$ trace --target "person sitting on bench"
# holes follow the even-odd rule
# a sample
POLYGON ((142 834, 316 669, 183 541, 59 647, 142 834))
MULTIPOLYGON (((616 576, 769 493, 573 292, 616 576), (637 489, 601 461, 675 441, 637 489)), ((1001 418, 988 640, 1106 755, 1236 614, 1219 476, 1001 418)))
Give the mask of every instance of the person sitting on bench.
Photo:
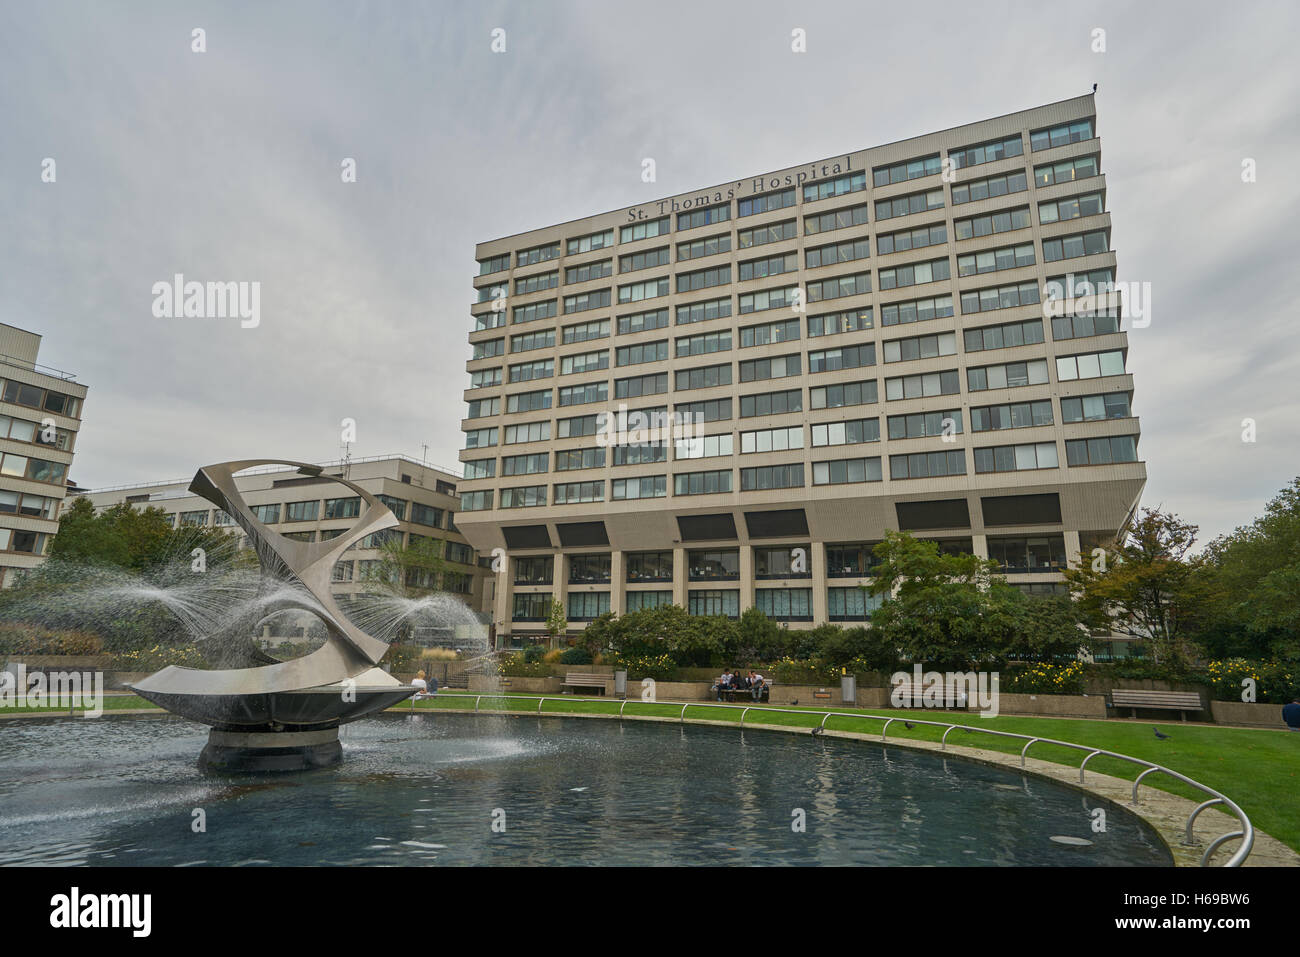
POLYGON ((762 675, 751 671, 749 676, 752 699, 755 702, 760 701, 765 684, 765 680, 762 675))

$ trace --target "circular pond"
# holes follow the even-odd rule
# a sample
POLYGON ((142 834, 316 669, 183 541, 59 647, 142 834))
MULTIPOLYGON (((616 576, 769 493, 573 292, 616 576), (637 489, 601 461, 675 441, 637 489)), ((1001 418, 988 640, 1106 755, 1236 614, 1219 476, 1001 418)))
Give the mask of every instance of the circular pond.
POLYGON ((1170 865, 1170 854, 1149 826, 1124 808, 1045 780, 958 759, 869 743, 766 731, 614 720, 429 714, 380 716, 343 727, 344 763, 338 767, 278 777, 204 776, 195 766, 207 729, 165 716, 5 721, 0 734, 0 864, 199 865, 559 864, 564 865, 1170 865), (1097 807, 1105 810, 1105 831, 1094 831, 1097 807))

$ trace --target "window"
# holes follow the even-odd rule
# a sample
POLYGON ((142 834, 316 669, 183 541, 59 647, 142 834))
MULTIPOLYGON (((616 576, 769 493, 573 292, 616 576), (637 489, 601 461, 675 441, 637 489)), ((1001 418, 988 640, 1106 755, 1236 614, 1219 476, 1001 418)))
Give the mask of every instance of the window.
POLYGON ((737 205, 737 218, 774 211, 796 205, 796 192, 794 188, 787 189, 738 200, 737 205))
POLYGON ((979 432, 1024 428, 1049 425, 1053 424, 1053 413, 1050 400, 1016 403, 994 406, 975 407, 970 410, 972 431, 979 432))
POLYGON ((597 320, 592 322, 581 323, 564 327, 562 341, 565 345, 609 337, 609 320, 597 320))
POLYGON ((621 256, 619 260, 619 273, 626 273, 651 268, 669 265, 670 261, 670 253, 668 245, 656 248, 621 256))
POLYGON ((812 553, 808 543, 798 545, 774 547, 753 547, 754 576, 758 579, 803 578, 812 578, 812 573, 807 558, 812 553), (804 558, 802 570, 795 571, 796 550, 802 551, 804 558))
POLYGON ((964 240, 1027 228, 1031 225, 1027 206, 954 222, 954 232, 957 240, 964 240))
POLYGON ((616 366, 632 365, 665 360, 668 358, 668 340, 661 340, 616 348, 616 366))
POLYGON ((1124 355, 1122 350, 1057 358, 1057 381, 1069 381, 1077 379, 1085 379, 1124 374, 1124 355))
POLYGON ((803 202, 811 202, 859 191, 866 190, 866 178, 864 170, 847 174, 819 182, 805 185, 803 189, 803 202))
POLYGON ((880 441, 879 419, 875 418, 826 423, 820 423, 811 425, 812 447, 849 445, 880 441))
POLYGON ((603 381, 562 387, 558 390, 559 394, 559 405, 562 407, 606 401, 608 397, 608 384, 603 381))
POLYGON ((826 350, 810 351, 808 355, 809 373, 816 373, 870 366, 876 363, 874 343, 866 343, 861 345, 849 346, 826 350))
POLYGON ((475 389, 499 386, 502 384, 502 367, 495 367, 491 369, 477 370, 471 374, 471 388, 475 389))
POLYGON ((672 550, 655 552, 627 553, 624 557, 626 579, 628 583, 647 581, 661 582, 672 581, 674 572, 674 558, 672 550))
POLYGON ((1092 118, 1031 132, 1030 136, 1031 150, 1036 151, 1082 141, 1094 138, 1092 118))
POLYGON ((486 490, 461 492, 459 500, 461 511, 480 511, 493 509, 493 490, 487 488, 486 490))
POLYGON ((890 289, 922 284, 949 279, 951 275, 949 260, 944 258, 879 270, 879 282, 881 291, 890 289))
MULTIPOLYGON (((608 288, 564 297, 564 312, 567 314, 607 307, 611 304, 611 291, 608 288)), ((620 302, 629 301, 620 298, 620 302)), ((620 287, 620 297, 622 294, 622 287, 620 287)))
POLYGON ((611 500, 631 500, 649 498, 667 497, 666 475, 656 475, 622 479, 614 479, 611 483, 611 500))
POLYGON ((500 397, 486 399, 471 400, 467 405, 467 418, 471 419, 496 415, 500 413, 500 397))
POLYGON ((788 341, 796 340, 800 338, 799 320, 795 319, 785 320, 744 327, 740 328, 740 346, 744 348, 788 341))
POLYGON ((479 275, 486 275, 508 269, 510 264, 510 254, 508 253, 502 255, 479 261, 480 270, 479 275))
POLYGON ((549 421, 543 421, 525 424, 505 426, 504 444, 517 444, 529 442, 550 440, 551 430, 549 421))
POLYGON ((696 303, 689 306, 678 306, 676 310, 676 324, 687 324, 731 316, 731 301, 729 297, 696 303))
POLYGON ((571 621, 590 621, 610 611, 610 592, 569 592, 568 597, 568 609, 567 618, 571 621))
POLYGON ((586 583, 608 583, 611 579, 611 556, 608 552, 598 554, 578 554, 570 557, 568 573, 568 579, 569 583, 581 584, 586 583))
POLYGON ((1096 315, 1089 310, 1076 315, 1055 316, 1051 319, 1053 339, 1064 340, 1116 333, 1119 332, 1119 320, 1116 310, 1112 309, 1096 315))
POLYGON ((555 450, 555 471, 577 470, 604 467, 606 458, 606 451, 604 447, 592 447, 594 448, 555 450))
POLYGON ((1040 223, 1047 224, 1100 214, 1103 210, 1103 198, 1100 192, 1088 194, 1040 203, 1038 207, 1040 223))
POLYGON ((742 454, 802 449, 804 445, 802 425, 791 427, 744 432, 740 433, 742 454))
POLYGON ((741 469, 741 491, 802 487, 805 485, 803 470, 803 464, 795 464, 741 469))
POLYGON ((1039 284, 1035 281, 1010 285, 961 292, 961 311, 967 315, 982 312, 1035 304, 1040 302, 1039 284))
POLYGON ((1006 388, 1014 388, 1048 383, 1047 363, 1045 359, 1033 360, 971 368, 967 369, 968 391, 972 392, 1006 388))
POLYGON ((732 472, 728 470, 694 472, 674 474, 674 495, 679 496, 725 493, 732 491, 732 472))
POLYGON ((484 313, 474 316, 475 322, 474 332, 482 331, 505 326, 507 323, 507 315, 503 308, 501 311, 489 312, 484 313))
POLYGON ((669 606, 673 604, 673 591, 660 591, 630 590, 625 593, 625 607, 626 613, 669 606))
POLYGON ((883 343, 884 351, 884 361, 888 363, 953 355, 957 353, 956 334, 950 332, 900 339, 888 340, 883 343))
POLYGON ((471 361, 499 356, 505 354, 505 338, 497 338, 473 343, 471 361))
POLYGON ((554 560, 552 556, 541 556, 521 557, 514 559, 514 585, 553 585, 553 572, 554 560))
POLYGON ((875 202, 875 217, 877 222, 893 218, 930 211, 944 207, 944 189, 934 189, 875 202))
POLYGON ((353 573, 354 563, 350 561, 338 561, 333 567, 331 573, 331 583, 350 583, 353 579, 353 573))
MULTIPOLYGON (((1051 301, 1084 297, 1105 297, 1115 290, 1112 270, 1107 267, 1080 273, 1070 273, 1065 276, 1050 277, 1045 284, 1047 297, 1051 301)), ((1084 310, 1076 308, 1075 312, 1084 310)))
POLYGON ((790 355, 760 359, 744 360, 739 363, 740 382, 758 381, 799 375, 801 371, 801 355, 797 353, 790 355))
POLYGON ((286 511, 285 522, 311 521, 316 520, 320 503, 318 500, 312 500, 290 503, 286 504, 286 511))
POLYGON ((1062 422, 1068 423, 1130 417, 1130 401, 1127 393, 1109 393, 1103 394, 1061 399, 1062 422))
MULTIPOLYGON (((207 526, 208 510, 204 509, 203 510, 183 511, 179 513, 179 522, 180 526, 207 526)), ((314 505, 317 503, 310 503, 314 505)))
POLYGON ((935 297, 881 305, 881 325, 886 326, 924 321, 936 318, 949 317, 953 315, 953 306, 951 294, 935 297))
POLYGON ((1133 462, 1137 462, 1136 449, 1136 435, 1120 435, 1076 440, 1067 440, 1066 445, 1067 465, 1078 466, 1133 462))
POLYGON ((860 588, 831 587, 827 589, 828 607, 828 619, 833 622, 840 621, 866 621, 870 619, 872 611, 880 607, 885 597, 884 595, 873 595, 860 588))
POLYGON ((552 396, 551 390, 547 389, 533 392, 518 393, 507 396, 507 413, 520 413, 547 409, 551 408, 552 396))
POLYGON ((469 449, 494 446, 497 444, 497 428, 484 429, 469 431, 465 432, 465 448, 469 449))
POLYGON ((729 233, 719 235, 689 242, 682 242, 677 245, 677 261, 686 261, 731 251, 731 237, 729 233))
POLYGON ((557 313, 557 300, 547 300, 523 306, 515 306, 512 311, 512 323, 519 324, 555 317, 557 313))
POLYGON ((947 242, 947 230, 945 223, 919 227, 915 229, 877 235, 877 254, 883 255, 936 245, 941 245, 947 242))
POLYGON ((1015 246, 966 254, 958 257, 958 275, 963 277, 1034 265, 1036 260, 1033 244, 1029 243, 1015 246))
POLYGON ((679 403, 674 406, 674 413, 677 423, 684 425, 688 423, 699 424, 710 422, 730 420, 732 416, 731 398, 723 398, 686 403, 679 403))
POLYGON ((869 329, 873 327, 872 307, 867 306, 861 308, 812 316, 807 319, 809 338, 869 329))
MULTIPOLYGON (((662 442, 649 442, 630 445, 613 445, 613 466, 648 464, 667 461, 667 446, 662 442)), ((616 493, 615 498, 619 497, 616 493)))
POLYGON ((553 288, 558 285, 558 269, 549 272, 536 274, 526 277, 516 278, 515 283, 515 295, 528 294, 553 288))
POLYGON ((1018 134, 1007 138, 988 142, 967 148, 949 151, 949 157, 954 167, 960 169, 1021 155, 1024 153, 1022 136, 1018 134))
POLYGON ((730 203, 679 213, 677 217, 677 229, 680 231, 718 223, 730 220, 731 214, 730 203))
POLYGON ((889 416, 887 422, 890 440, 936 437, 962 434, 962 413, 959 408, 946 411, 889 416))
POLYGON ((404 520, 406 511, 407 501, 382 494, 375 495, 381 503, 390 509, 398 520, 404 520))
POLYGON ((809 283, 807 287, 807 301, 811 303, 867 293, 872 291, 870 272, 862 272, 853 275, 838 277, 809 283))
POLYGON ((555 344, 555 329, 550 329, 518 335, 511 337, 511 352, 520 352, 543 348, 553 348, 555 344))
POLYGON ((1103 230, 1043 240, 1043 258, 1046 263, 1108 252, 1107 233, 1103 230))
POLYGON ((675 353, 677 357, 695 356, 731 350, 731 334, 729 330, 678 338, 675 341, 675 353))
POLYGON ((613 229, 603 231, 576 238, 567 239, 567 255, 573 255, 610 247, 614 244, 614 233, 613 229))
POLYGON ((951 186, 952 204, 957 205, 997 197, 1027 190, 1027 176, 1024 170, 1017 170, 1003 175, 962 183, 955 183, 951 186))
POLYGON ((738 248, 745 249, 796 238, 797 234, 797 225, 795 220, 791 219, 783 222, 754 227, 739 231, 737 235, 738 248))
POLYGON ((807 268, 816 268, 849 261, 864 259, 869 257, 869 240, 865 237, 860 239, 808 249, 805 253, 805 264, 807 268))
POLYGON ((717 580, 738 580, 740 576, 739 571, 739 549, 714 549, 712 550, 689 550, 687 554, 688 578, 692 581, 717 580))
POLYGON ((646 395, 666 393, 668 389, 666 371, 661 373, 615 380, 615 398, 631 398, 646 395))
POLYGON ((670 220, 669 216, 654 220, 622 227, 620 231, 620 242, 626 243, 668 234, 671 230, 670 220))
POLYGON ((275 524, 279 522, 280 506, 277 504, 250 505, 250 509, 256 519, 264 524, 275 524))
MULTIPOLYGON (((501 501, 500 508, 505 509, 514 508, 537 507, 546 505, 546 486, 541 484, 536 486, 512 487, 501 489, 501 501)), ((466 510, 462 502, 462 511, 466 510)))
POLYGON ((1092 155, 1034 167, 1035 184, 1041 187, 1093 177, 1099 175, 1099 156, 1092 155))
POLYGON ((775 415, 802 411, 802 389, 771 392, 740 397, 740 418, 775 415))
POLYGON ((937 153, 930 156, 873 168, 873 186, 880 187, 940 173, 942 169, 941 157, 937 153))
POLYGON ((560 257, 560 245, 558 241, 553 243, 518 251, 516 255, 516 267, 523 267, 560 257))
MULTIPOLYGON (((711 268, 676 274, 676 289, 677 293, 688 292, 727 284, 731 281, 729 263, 711 268)), ((668 280, 664 280, 665 287, 659 295, 665 295, 668 291, 666 284, 668 280)))
MULTIPOLYGON (((782 255, 759 259, 743 261, 739 265, 739 281, 746 281, 764 278, 789 272, 796 271, 798 262, 795 252, 782 255)), ((678 292, 683 291, 681 280, 685 277, 678 275, 678 292)), ((729 273, 729 266, 725 269, 729 273)))
POLYGON ((726 385, 732 383, 732 368, 730 363, 676 371, 674 388, 678 391, 711 387, 721 385, 726 385))
POLYGON ((588 415, 561 419, 558 420, 558 438, 565 438, 578 437, 588 435, 595 435, 598 429, 596 415, 588 415))
POLYGON ((786 621, 812 621, 812 589, 790 588, 766 589, 759 588, 755 590, 756 607, 771 619, 786 621))
POLYGON ((1067 566, 1063 535, 1057 534, 1037 537, 989 537, 987 541, 989 558, 997 563, 1003 573, 1031 573, 1064 571, 1067 566))
POLYGON ((739 295, 739 312, 743 314, 787 307, 793 304, 795 287, 777 288, 739 295))
POLYGON ((330 499, 325 500, 324 519, 338 519, 353 518, 359 516, 361 502, 360 497, 354 497, 330 499))
POLYGON ((548 619, 553 599, 551 593, 516 593, 513 597, 512 620, 519 621, 533 621, 542 622, 548 619))
POLYGON ((890 464, 891 478, 896 480, 966 474, 964 455, 964 450, 954 450, 890 456, 890 464))
POLYGON ((612 260, 607 259, 567 268, 565 274, 565 284, 572 284, 610 277, 613 273, 612 260))
POLYGON ((481 479, 495 477, 496 459, 479 459, 462 462, 465 479, 481 479))
POLYGON ((868 204, 864 203, 855 206, 842 208, 804 217, 804 235, 811 235, 868 224, 868 204))
POLYGON ((512 383, 551 377, 554 371, 554 359, 546 359, 531 362, 515 364, 508 367, 508 381, 512 383))
POLYGON ((981 448, 974 449, 975 473, 1005 472, 1054 468, 1059 467, 1057 448, 1054 442, 1039 443, 981 448))
POLYGON ((886 379, 886 401, 956 394, 960 391, 958 374, 956 370, 946 371, 886 379))
POLYGON ((619 317, 617 321, 617 330, 620 335, 634 333, 668 327, 668 309, 658 309, 619 317))
POLYGON ((1028 344, 1038 344, 1044 341, 1043 327, 1040 319, 963 330, 965 352, 973 352, 1015 347, 1028 344))
POLYGON ((609 364, 609 353, 607 349, 594 352, 574 354, 562 357, 561 362, 561 375, 580 374, 607 369, 609 364))
POLYGON ((688 594, 688 614, 695 616, 714 616, 721 615, 736 619, 739 615, 739 590, 691 590, 688 594))
POLYGON ((811 409, 838 408, 874 403, 878 401, 877 381, 873 380, 861 381, 809 388, 810 404, 811 409))

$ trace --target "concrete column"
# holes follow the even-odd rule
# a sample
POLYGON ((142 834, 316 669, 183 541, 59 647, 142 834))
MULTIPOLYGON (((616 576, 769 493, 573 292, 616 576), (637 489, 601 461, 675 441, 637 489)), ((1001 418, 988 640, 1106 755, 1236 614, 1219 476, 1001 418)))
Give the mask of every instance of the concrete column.
POLYGON ((626 577, 624 569, 624 553, 619 550, 612 550, 611 557, 610 575, 611 579, 610 590, 610 610, 617 615, 623 614, 625 606, 626 577))
POLYGON ((1066 530, 1064 533, 1065 552, 1068 564, 1070 568, 1079 568, 1081 547, 1080 534, 1077 530, 1066 530))
POLYGON ((812 573, 811 577, 813 621, 814 627, 828 622, 828 580, 825 544, 821 542, 814 542, 810 544, 809 555, 810 569, 812 573))
POLYGON ((687 608, 688 598, 688 574, 687 551, 684 547, 673 547, 673 603, 683 608, 687 608))
POLYGON ((513 606, 514 558, 507 558, 505 572, 496 573, 496 583, 493 620, 497 625, 498 646, 503 643, 503 638, 513 632, 512 615, 513 606))
POLYGON ((982 558, 988 558, 988 543, 986 534, 972 534, 972 544, 973 554, 982 558))
MULTIPOLYGON (((567 554, 557 553, 555 559, 552 598, 561 603, 567 618, 568 605, 567 600, 570 559, 567 554)), ((557 642, 564 636, 557 636, 557 642)))
POLYGON ((753 545, 740 545, 739 550, 739 570, 740 574, 738 604, 738 614, 743 614, 747 609, 755 604, 755 592, 753 549, 753 545))

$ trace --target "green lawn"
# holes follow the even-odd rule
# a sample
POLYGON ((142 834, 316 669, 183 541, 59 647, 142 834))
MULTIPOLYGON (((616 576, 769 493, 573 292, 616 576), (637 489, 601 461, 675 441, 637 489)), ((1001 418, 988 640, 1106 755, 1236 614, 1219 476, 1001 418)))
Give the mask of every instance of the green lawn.
MULTIPOLYGON (((1168 739, 1158 740, 1151 724, 1112 720, 1064 719, 1005 716, 987 719, 957 713, 918 715, 916 711, 864 710, 864 714, 916 719, 924 717, 1083 744, 1159 763, 1225 794, 1240 805, 1257 827, 1300 852, 1300 814, 1296 814, 1296 795, 1300 790, 1300 735, 1291 732, 1155 722, 1168 739)), ((824 710, 790 709, 802 713, 774 712, 755 706, 746 718, 746 722, 813 728, 821 723, 824 710)), ((1019 754, 1024 741, 954 730, 948 737, 949 743, 1019 754)), ((571 701, 546 701, 542 713, 617 713, 620 702, 576 698, 571 701)), ((537 696, 482 697, 479 710, 537 711, 537 696)), ((1086 753, 1039 743, 1030 748, 1029 756, 1077 767, 1086 753)), ((1100 756, 1089 761, 1088 769, 1132 781, 1142 769, 1127 762, 1100 756)), ((685 712, 687 718, 739 722, 740 710, 692 703, 685 712)), ((831 717, 825 725, 829 729, 879 734, 884 722, 854 717, 831 717)), ((1196 801, 1205 799, 1202 793, 1156 772, 1144 779, 1143 787, 1152 786, 1196 801)), ((889 727, 889 739, 940 740, 943 729, 917 724, 910 731, 899 721, 889 727)), ((442 692, 435 698, 414 703, 417 709, 472 707, 472 695, 442 692)), ((681 714, 682 704, 628 702, 624 713, 675 717, 681 714)), ((408 703, 393 710, 410 709, 408 703)))

